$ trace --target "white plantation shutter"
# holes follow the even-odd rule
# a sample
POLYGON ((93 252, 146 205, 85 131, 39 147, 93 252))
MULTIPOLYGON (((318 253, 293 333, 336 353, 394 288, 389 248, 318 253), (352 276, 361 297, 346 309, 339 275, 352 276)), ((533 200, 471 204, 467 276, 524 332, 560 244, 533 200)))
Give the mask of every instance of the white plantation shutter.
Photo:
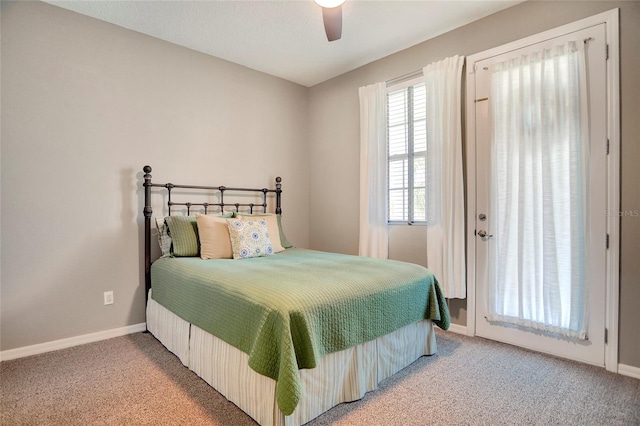
POLYGON ((420 82, 396 89, 390 87, 387 99, 388 153, 388 222, 420 223, 427 221, 425 198, 426 172, 426 92, 424 83, 420 82))

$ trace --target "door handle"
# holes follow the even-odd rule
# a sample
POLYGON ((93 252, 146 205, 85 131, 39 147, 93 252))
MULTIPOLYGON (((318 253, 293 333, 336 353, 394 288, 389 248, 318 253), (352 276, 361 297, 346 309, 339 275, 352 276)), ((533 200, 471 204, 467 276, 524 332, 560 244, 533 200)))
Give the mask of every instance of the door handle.
POLYGON ((478 231, 477 235, 483 238, 492 238, 493 236, 493 234, 488 234, 485 230, 481 230, 479 231, 478 231))

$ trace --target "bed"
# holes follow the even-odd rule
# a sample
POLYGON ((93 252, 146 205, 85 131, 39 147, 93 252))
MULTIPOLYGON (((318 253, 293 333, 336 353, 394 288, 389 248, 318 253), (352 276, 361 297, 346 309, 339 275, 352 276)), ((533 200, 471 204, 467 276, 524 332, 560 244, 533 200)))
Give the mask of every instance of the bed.
POLYGON ((424 355, 430 355, 436 352, 434 324, 446 330, 450 324, 447 305, 436 279, 427 269, 417 265, 389 260, 322 252, 292 247, 284 235, 281 222, 281 178, 276 179, 275 189, 212 187, 151 183, 150 166, 144 166, 145 207, 145 282, 147 298, 147 329, 195 373, 262 425, 297 425, 306 423, 339 403, 360 399, 385 379, 424 355), (152 189, 162 189, 168 215, 158 221, 158 233, 162 235, 162 223, 169 227, 173 252, 168 253, 165 240, 163 256, 151 263, 152 189), (215 222, 216 228, 229 232, 232 257, 211 255, 208 225, 215 222), (177 191, 202 191, 210 197, 200 202, 175 202, 177 191), (183 244, 179 224, 191 237, 189 244, 183 244), (229 203, 230 193, 241 194, 241 202, 229 203), (275 202, 274 213, 268 214, 267 201, 275 202), (198 247, 194 247, 191 232, 195 232, 198 247), (194 222, 191 213, 201 209, 194 222))

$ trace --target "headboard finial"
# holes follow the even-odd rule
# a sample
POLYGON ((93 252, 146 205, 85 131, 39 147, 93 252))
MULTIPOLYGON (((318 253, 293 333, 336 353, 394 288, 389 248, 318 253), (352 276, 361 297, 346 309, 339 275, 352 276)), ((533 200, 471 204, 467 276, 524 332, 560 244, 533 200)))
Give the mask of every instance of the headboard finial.
POLYGON ((143 167, 144 174, 145 173, 143 177, 144 179, 143 187, 145 188, 145 206, 143 211, 145 218, 150 218, 152 214, 152 209, 150 203, 150 192, 152 183, 151 182, 152 177, 150 173, 152 169, 150 166, 147 165, 143 167))
POLYGON ((282 213, 281 204, 281 192, 282 194, 281 184, 282 178, 279 176, 275 178, 276 184, 276 207, 275 212, 276 214, 280 214, 282 213))

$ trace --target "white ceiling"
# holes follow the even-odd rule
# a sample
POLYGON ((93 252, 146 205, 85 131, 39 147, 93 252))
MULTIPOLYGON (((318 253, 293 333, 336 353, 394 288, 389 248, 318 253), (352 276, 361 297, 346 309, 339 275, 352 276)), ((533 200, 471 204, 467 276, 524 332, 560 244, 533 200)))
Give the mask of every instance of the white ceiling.
POLYGON ((523 0, 497 0, 448 1, 348 0, 343 6, 343 26, 342 39, 329 43, 326 38, 323 25, 321 8, 311 0, 263 1, 236 0, 232 1, 209 0, 137 1, 132 0, 118 1, 105 0, 75 1, 46 0, 49 3, 220 58, 309 87, 356 68, 521 2, 523 0))

